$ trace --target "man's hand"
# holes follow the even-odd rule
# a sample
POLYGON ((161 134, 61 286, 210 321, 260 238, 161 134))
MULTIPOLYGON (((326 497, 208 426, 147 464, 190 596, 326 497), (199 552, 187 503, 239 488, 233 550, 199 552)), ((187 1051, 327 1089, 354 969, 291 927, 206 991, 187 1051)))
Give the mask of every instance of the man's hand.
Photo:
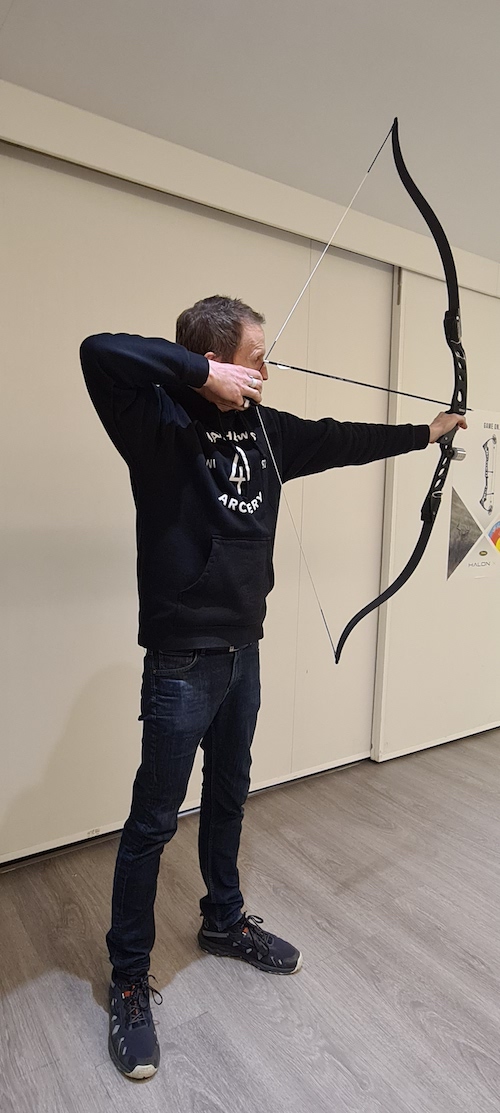
POLYGON ((440 437, 454 429, 457 426, 463 429, 467 429, 467 423, 464 416, 452 413, 448 413, 440 412, 430 425, 430 436, 429 443, 433 445, 440 437))
POLYGON ((250 400, 258 404, 262 401, 262 393, 263 377, 259 371, 234 364, 219 363, 209 359, 209 375, 204 385, 200 388, 195 388, 205 399, 213 403, 224 412, 231 410, 238 410, 242 411, 248 408, 250 400))

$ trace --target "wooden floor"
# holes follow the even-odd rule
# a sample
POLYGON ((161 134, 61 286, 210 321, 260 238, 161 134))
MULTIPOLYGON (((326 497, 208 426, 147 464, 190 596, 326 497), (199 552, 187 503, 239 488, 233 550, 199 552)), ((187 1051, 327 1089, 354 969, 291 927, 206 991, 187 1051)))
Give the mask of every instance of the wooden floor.
POLYGON ((369 762, 258 794, 247 803, 241 870, 248 911, 264 916, 268 926, 300 946, 305 957, 302 972, 291 978, 269 977, 236 961, 204 955, 196 946, 200 884, 196 853, 197 816, 186 817, 163 859, 157 903, 157 941, 152 964, 165 1004, 154 1009, 162 1051, 161 1071, 149 1082, 133 1083, 121 1077, 108 1059, 106 1000, 108 969, 103 947, 117 839, 68 852, 0 875, 0 1110, 8 1113, 342 1113, 500 1113, 500 730, 492 732, 381 765, 369 762))

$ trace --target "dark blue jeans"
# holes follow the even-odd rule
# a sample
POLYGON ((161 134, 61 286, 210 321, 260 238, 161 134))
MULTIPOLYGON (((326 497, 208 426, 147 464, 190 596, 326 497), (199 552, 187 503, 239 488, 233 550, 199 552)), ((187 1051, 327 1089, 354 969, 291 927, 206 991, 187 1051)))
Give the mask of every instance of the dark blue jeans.
POLYGON ((231 653, 204 654, 196 653, 171 654, 148 650, 145 655, 140 717, 143 722, 142 760, 134 782, 131 811, 123 830, 115 868, 112 909, 112 926, 106 937, 114 976, 126 981, 146 972, 155 937, 154 905, 160 859, 164 846, 176 832, 178 811, 184 799, 197 748, 200 742, 204 751, 203 784, 199 832, 199 861, 207 892, 200 903, 202 913, 221 931, 239 918, 243 904, 237 865, 244 802, 249 788, 251 759, 250 750, 260 703, 259 660, 258 642, 231 653))

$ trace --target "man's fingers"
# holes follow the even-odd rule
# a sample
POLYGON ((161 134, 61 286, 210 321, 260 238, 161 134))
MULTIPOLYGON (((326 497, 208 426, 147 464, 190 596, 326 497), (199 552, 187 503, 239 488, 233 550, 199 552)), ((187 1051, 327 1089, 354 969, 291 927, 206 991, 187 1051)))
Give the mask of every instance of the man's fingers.
POLYGON ((247 369, 240 369, 244 370, 247 377, 246 383, 241 386, 242 400, 242 408, 248 408, 247 402, 251 403, 260 404, 262 400, 262 393, 263 379, 260 372, 249 373, 247 369))
POLYGON ((247 386, 251 389, 255 389, 262 390, 263 377, 259 371, 249 372, 248 373, 248 369, 241 368, 242 371, 249 375, 247 386))
POLYGON ((243 402, 247 400, 256 404, 260 404, 262 400, 262 390, 258 388, 251 388, 248 386, 242 388, 242 396, 243 402))
POLYGON ((238 409, 242 411, 248 410, 252 405, 254 406, 260 404, 260 398, 258 401, 244 396, 242 404, 238 409))
POLYGON ((445 423, 447 427, 447 432, 456 427, 467 429, 467 422, 464 416, 453 413, 442 415, 445 419, 445 423))

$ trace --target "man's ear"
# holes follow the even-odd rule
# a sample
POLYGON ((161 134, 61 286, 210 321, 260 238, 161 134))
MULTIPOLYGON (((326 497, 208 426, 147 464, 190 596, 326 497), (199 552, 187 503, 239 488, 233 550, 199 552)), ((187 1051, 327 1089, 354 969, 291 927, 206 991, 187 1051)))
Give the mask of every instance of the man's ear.
POLYGON ((208 352, 206 353, 205 354, 205 358, 216 362, 220 362, 214 352, 208 352))

